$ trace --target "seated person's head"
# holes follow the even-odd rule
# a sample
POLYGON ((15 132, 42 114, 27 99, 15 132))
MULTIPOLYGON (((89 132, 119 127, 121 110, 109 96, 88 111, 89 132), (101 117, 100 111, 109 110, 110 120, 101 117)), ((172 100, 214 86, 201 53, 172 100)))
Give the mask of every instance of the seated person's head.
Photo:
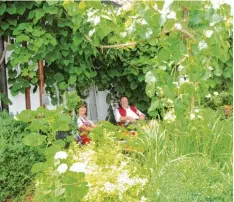
POLYGON ((126 96, 122 96, 120 99, 120 104, 122 108, 127 108, 128 106, 128 98, 126 96))
POLYGON ((87 107, 85 103, 84 103, 80 105, 77 111, 79 116, 85 116, 87 112, 87 107))

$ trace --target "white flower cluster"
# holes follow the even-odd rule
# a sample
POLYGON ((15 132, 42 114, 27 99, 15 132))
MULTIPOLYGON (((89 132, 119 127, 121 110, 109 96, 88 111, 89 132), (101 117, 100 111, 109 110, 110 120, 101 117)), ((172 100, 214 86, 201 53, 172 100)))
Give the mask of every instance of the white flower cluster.
POLYGON ((123 171, 123 172, 118 175, 117 178, 117 182, 115 184, 108 182, 107 181, 104 185, 104 190, 106 193, 110 193, 115 191, 119 192, 123 194, 125 192, 131 187, 137 185, 143 186, 149 181, 145 178, 135 178, 137 177, 132 178, 129 176, 128 171, 124 170, 123 171))
POLYGON ((93 24, 95 26, 100 23, 100 16, 95 15, 95 13, 98 11, 96 10, 89 9, 87 12, 88 19, 87 22, 89 22, 93 24))
POLYGON ((59 151, 58 153, 57 151, 54 157, 55 161, 57 159, 65 159, 69 156, 68 155, 67 153, 63 151, 59 151))
POLYGON ((171 11, 167 16, 168 19, 176 19, 176 13, 173 11, 171 11))
POLYGON ((84 163, 76 162, 77 163, 73 163, 69 170, 73 172, 81 172, 86 173, 86 166, 88 166, 84 163))
MULTIPOLYGON (((118 196, 119 200, 125 198, 125 195, 129 195, 128 190, 134 188, 137 193, 141 192, 148 181, 146 178, 140 177, 137 173, 137 168, 133 168, 129 163, 130 159, 127 159, 126 156, 119 152, 119 146, 115 144, 116 145, 110 148, 107 154, 106 147, 100 146, 98 151, 96 145, 92 143, 78 152, 73 152, 76 150, 71 150, 69 156, 72 155, 74 162, 68 171, 75 172, 85 172, 85 179, 88 183, 89 189, 89 193, 85 196, 84 201, 102 201, 103 197, 110 196, 118 196)), ((144 197, 141 198, 143 199, 138 201, 144 201, 148 200, 144 197)))
MULTIPOLYGON (((55 159, 54 164, 55 166, 59 165, 57 169, 57 171, 61 174, 66 172, 68 168, 68 165, 64 163, 60 164, 60 160, 58 159, 67 159, 68 155, 67 153, 63 151, 59 151, 58 153, 57 151, 54 157, 54 161, 55 159)), ((82 172, 86 173, 86 168, 87 164, 78 162, 76 162, 72 164, 69 170, 73 172, 82 172)))
POLYGON ((60 165, 57 169, 57 171, 61 174, 66 172, 68 168, 67 164, 64 163, 60 165))
POLYGON ((203 117, 199 115, 200 110, 197 108, 195 108, 193 113, 192 111, 190 114, 190 119, 192 120, 196 119, 196 118, 204 120, 203 119, 203 117))
POLYGON ((150 38, 153 33, 152 29, 148 28, 145 34, 145 38, 148 39, 150 38))
POLYGON ((181 24, 177 23, 175 23, 174 27, 179 30, 183 29, 182 28, 181 24))
POLYGON ((170 111, 166 112, 163 119, 166 121, 171 122, 175 121, 176 117, 175 112, 174 114, 174 109, 173 109, 170 111))
POLYGON ((201 50, 206 49, 208 47, 207 43, 203 40, 204 41, 200 41, 198 45, 198 49, 201 50))
POLYGON ((212 30, 208 30, 205 32, 205 36, 208 38, 210 38, 212 36, 213 32, 212 30))
MULTIPOLYGON (((207 98, 211 98, 212 96, 210 93, 205 96, 207 98)), ((219 94, 219 93, 215 91, 214 93, 213 91, 214 96, 218 96, 219 94)))

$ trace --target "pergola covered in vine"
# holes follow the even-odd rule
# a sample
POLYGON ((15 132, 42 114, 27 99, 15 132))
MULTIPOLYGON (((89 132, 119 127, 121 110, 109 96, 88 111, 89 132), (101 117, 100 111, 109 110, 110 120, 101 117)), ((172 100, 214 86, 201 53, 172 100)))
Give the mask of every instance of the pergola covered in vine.
MULTIPOLYGON (((12 53, 7 64, 11 93, 15 95, 19 92, 28 92, 33 85, 35 89, 39 86, 41 96, 44 90, 43 83, 44 78, 46 85, 45 91, 50 94, 53 104, 57 102, 54 92, 57 86, 61 92, 65 92, 69 87, 75 88, 80 96, 93 83, 100 90, 110 89, 110 93, 107 99, 112 99, 118 94, 123 94, 129 97, 130 101, 134 101, 141 110, 146 111, 149 107, 149 113, 153 116, 157 115, 157 110, 168 104, 168 99, 173 100, 175 112, 179 117, 186 109, 193 110, 195 103, 200 104, 210 90, 229 91, 232 80, 232 25, 232 17, 229 5, 224 4, 215 10, 210 2, 174 2, 169 4, 165 2, 149 2, 145 1, 122 4, 123 1, 114 1, 119 7, 97 1, 81 1, 77 2, 69 1, 48 1, 43 2, 33 1, 29 2, 0 2, 0 35, 8 42, 8 37, 16 39, 7 47, 12 53), (181 88, 178 79, 177 78, 186 76, 189 82, 181 88), (43 59, 45 63, 43 74, 43 59), (41 76, 38 78, 37 69, 41 76), (17 65, 21 71, 16 70, 17 65)), ((27 108, 31 108, 28 103, 27 108)))

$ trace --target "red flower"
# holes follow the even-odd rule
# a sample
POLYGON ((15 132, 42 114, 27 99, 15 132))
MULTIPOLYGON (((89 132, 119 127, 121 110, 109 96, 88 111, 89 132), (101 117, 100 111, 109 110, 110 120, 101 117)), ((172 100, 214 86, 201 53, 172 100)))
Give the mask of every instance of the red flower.
POLYGON ((91 139, 87 137, 88 136, 84 134, 84 135, 81 136, 81 142, 82 144, 86 144, 90 143, 91 139))
POLYGON ((134 136, 137 134, 135 133, 137 132, 133 131, 130 133, 134 136))

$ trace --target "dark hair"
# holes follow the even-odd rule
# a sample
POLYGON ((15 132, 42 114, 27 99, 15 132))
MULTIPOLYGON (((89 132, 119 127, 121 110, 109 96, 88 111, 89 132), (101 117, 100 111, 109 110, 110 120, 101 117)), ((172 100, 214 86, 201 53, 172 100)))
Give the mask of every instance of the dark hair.
POLYGON ((127 98, 128 100, 128 97, 123 95, 124 96, 121 96, 119 100, 121 101, 122 98, 127 98))
POLYGON ((80 108, 83 107, 85 107, 86 109, 86 114, 87 116, 88 107, 87 107, 87 103, 86 102, 83 102, 79 105, 78 105, 76 110, 78 114, 80 108))

